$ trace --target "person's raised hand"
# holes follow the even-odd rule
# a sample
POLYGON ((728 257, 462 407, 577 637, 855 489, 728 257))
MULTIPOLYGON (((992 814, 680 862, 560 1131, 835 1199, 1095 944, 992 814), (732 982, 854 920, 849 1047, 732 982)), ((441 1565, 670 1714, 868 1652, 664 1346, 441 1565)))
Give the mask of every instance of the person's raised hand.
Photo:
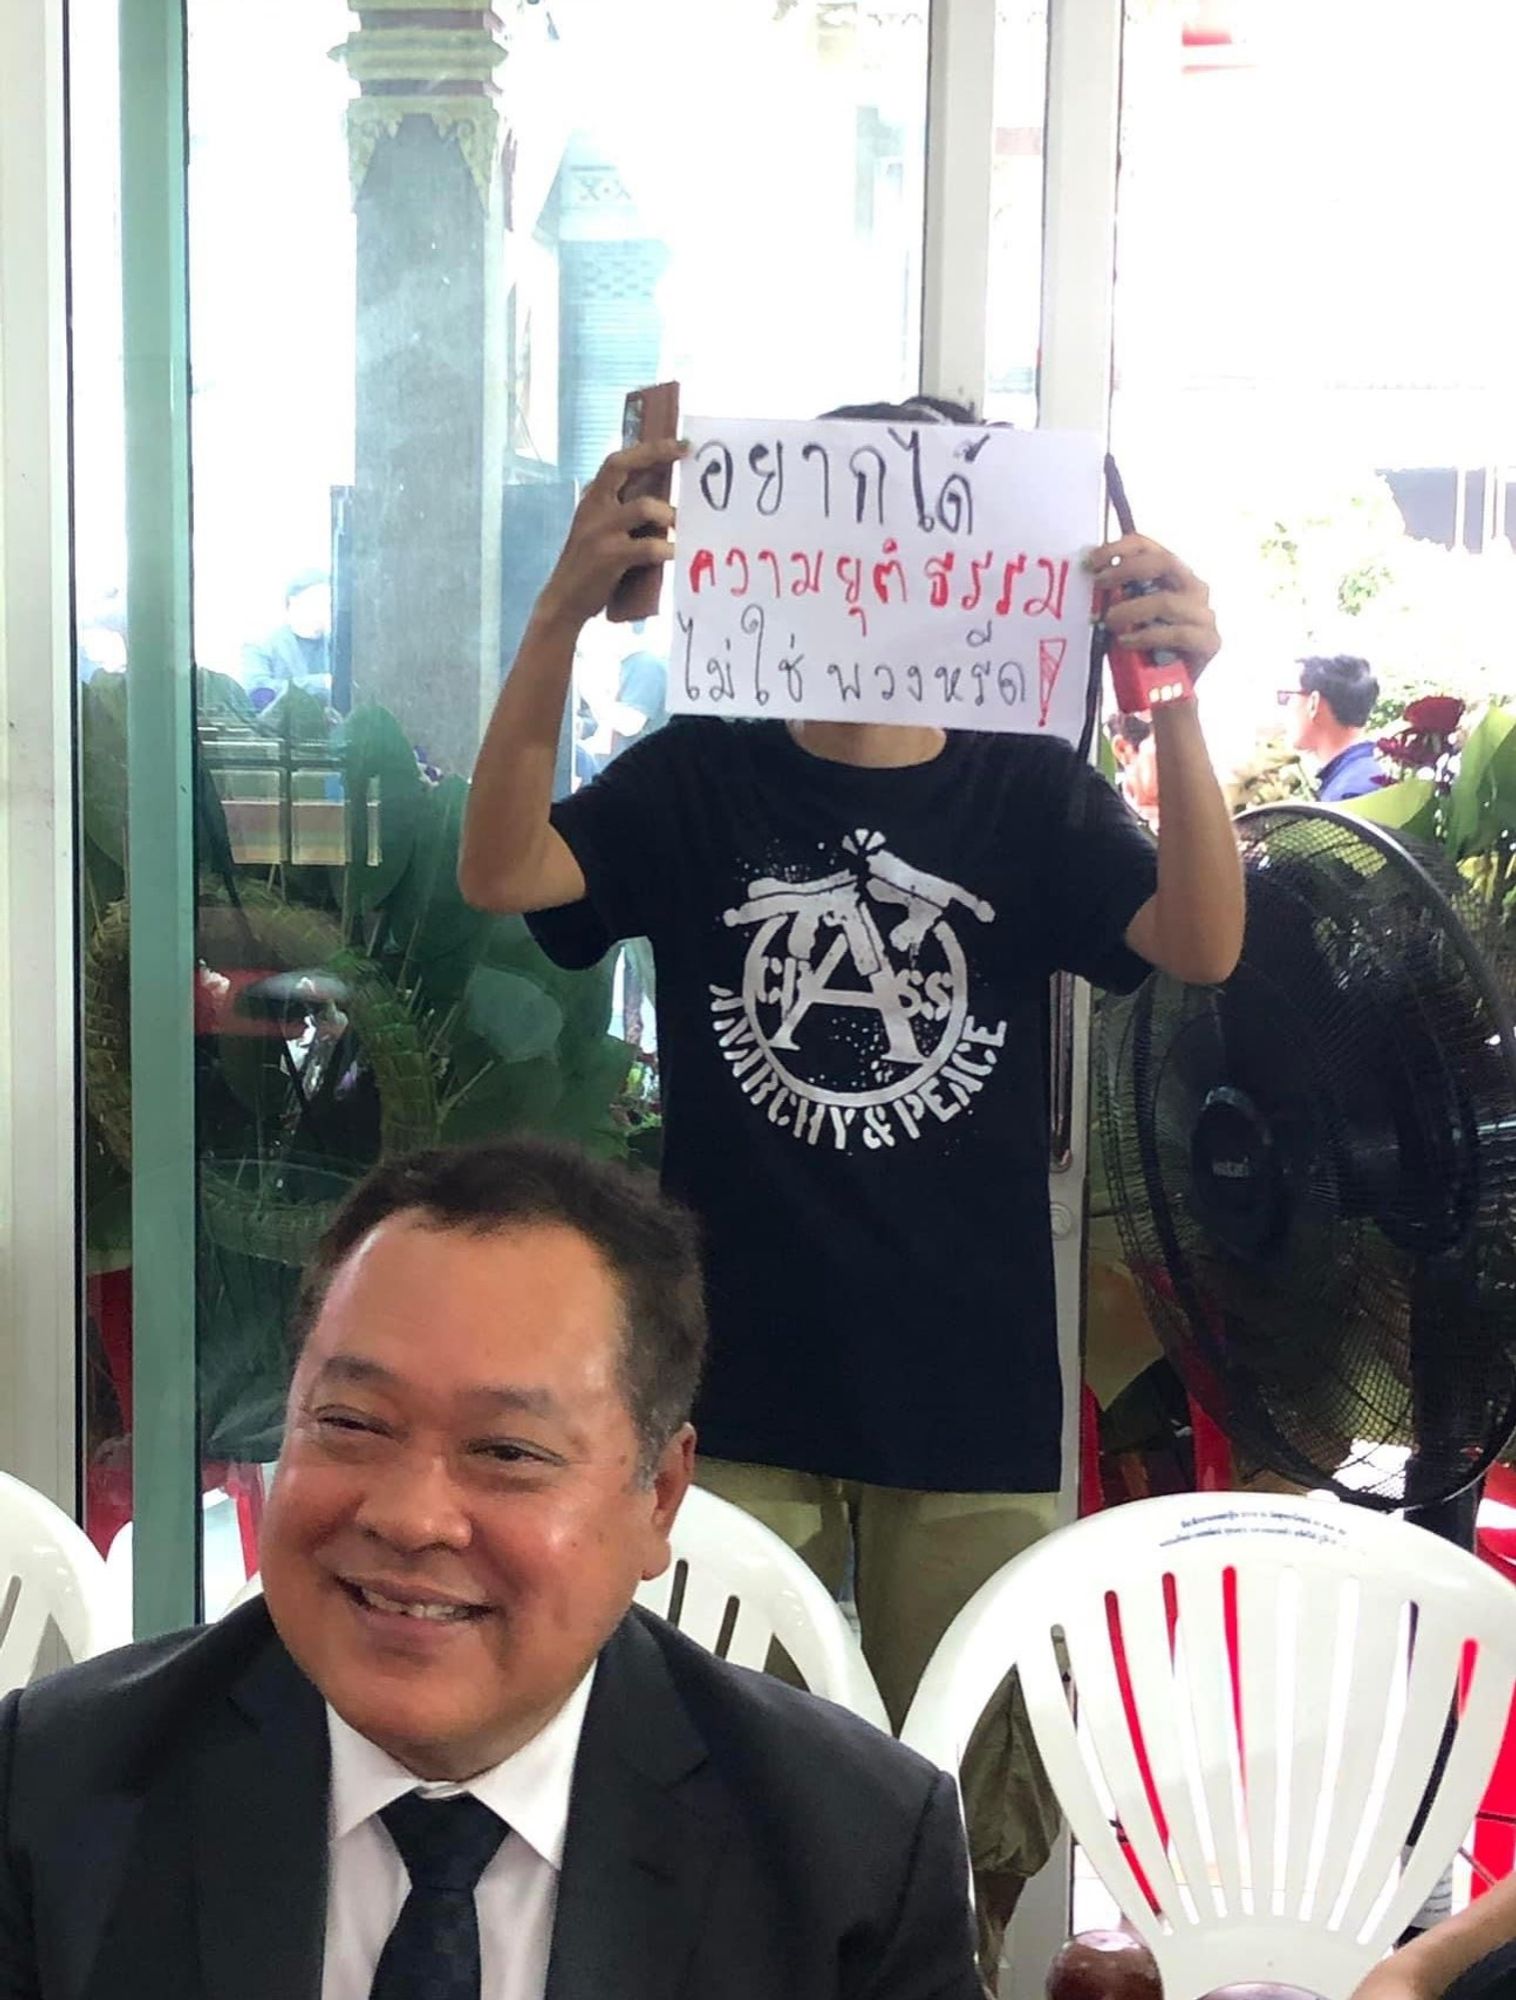
POLYGON ((1221 643, 1207 587, 1174 553, 1143 536, 1133 534, 1094 550, 1085 561, 1093 574, 1098 613, 1113 643, 1147 652, 1164 649, 1180 654, 1195 680, 1218 651, 1221 643), (1121 596, 1124 588, 1133 583, 1157 585, 1150 593, 1129 598, 1121 596))
POLYGON ((654 440, 611 453, 581 496, 563 550, 537 602, 537 617, 576 630, 604 610, 615 586, 629 569, 670 562, 676 552, 671 538, 676 512, 669 502, 650 496, 622 498, 628 483, 638 475, 675 462, 688 450, 680 440, 654 440))

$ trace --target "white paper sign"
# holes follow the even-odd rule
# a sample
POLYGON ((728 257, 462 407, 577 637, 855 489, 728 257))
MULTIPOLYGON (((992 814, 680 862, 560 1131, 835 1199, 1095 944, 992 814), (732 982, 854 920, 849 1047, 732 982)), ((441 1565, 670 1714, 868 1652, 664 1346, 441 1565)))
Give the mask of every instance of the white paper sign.
POLYGON ((1096 541, 1101 521, 1102 444, 1093 434, 947 425, 691 418, 682 427, 693 448, 679 469, 676 581, 667 707, 681 713, 879 722, 1078 738, 1084 717, 1092 591, 1080 558, 1096 541))

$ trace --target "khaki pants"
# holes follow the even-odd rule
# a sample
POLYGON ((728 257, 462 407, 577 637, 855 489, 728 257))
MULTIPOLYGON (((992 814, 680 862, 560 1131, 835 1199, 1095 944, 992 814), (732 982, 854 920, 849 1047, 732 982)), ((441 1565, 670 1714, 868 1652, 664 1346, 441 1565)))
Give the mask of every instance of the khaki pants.
MULTIPOLYGON (((800 1554, 835 1595, 844 1584, 850 1550, 863 1650, 897 1732, 925 1667, 955 1614, 995 1571, 1054 1527, 1056 1494, 968 1494, 906 1491, 763 1466, 700 1457, 696 1482, 757 1518, 800 1554)), ((1029 1733, 1019 1688, 1011 1676, 1002 1686, 975 1732, 963 1766, 962 1783, 975 1877, 1012 1878, 997 1900, 1014 1904, 1016 1889, 1046 1862, 1059 1828, 1059 1812, 1029 1733)))

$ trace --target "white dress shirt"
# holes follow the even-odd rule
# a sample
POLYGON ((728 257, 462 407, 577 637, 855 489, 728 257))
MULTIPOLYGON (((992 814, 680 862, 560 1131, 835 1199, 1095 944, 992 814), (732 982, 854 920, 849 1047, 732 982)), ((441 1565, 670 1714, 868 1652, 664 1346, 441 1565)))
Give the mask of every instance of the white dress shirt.
POLYGON ((406 1869, 378 1813, 394 1800, 415 1789, 432 1798, 471 1793, 498 1814, 510 1830, 481 1877, 475 1896, 481 1940, 481 2000, 543 2000, 573 1773, 594 1673, 592 1669, 552 1721, 516 1754, 461 1786, 426 1784, 327 1709, 331 1754, 329 1877, 322 2000, 368 2000, 382 1950, 410 1889, 406 1869))

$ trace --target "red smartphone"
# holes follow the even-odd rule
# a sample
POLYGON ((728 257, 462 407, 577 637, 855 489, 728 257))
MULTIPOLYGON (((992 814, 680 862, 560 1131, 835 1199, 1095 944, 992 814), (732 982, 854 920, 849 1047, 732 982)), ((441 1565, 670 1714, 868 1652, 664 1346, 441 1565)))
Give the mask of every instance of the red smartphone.
MULTIPOLYGON (((679 418, 679 383, 667 382, 632 391, 625 399, 622 438, 622 448, 643 442, 677 438, 679 418)), ((626 570, 608 600, 606 615, 610 622, 632 622, 655 616, 660 603, 664 564, 647 564, 626 570)), ((622 488, 622 501, 648 496, 669 500, 672 492, 673 464, 665 464, 633 475, 622 488)), ((635 531, 641 536, 652 536, 657 532, 651 526, 635 531)))

